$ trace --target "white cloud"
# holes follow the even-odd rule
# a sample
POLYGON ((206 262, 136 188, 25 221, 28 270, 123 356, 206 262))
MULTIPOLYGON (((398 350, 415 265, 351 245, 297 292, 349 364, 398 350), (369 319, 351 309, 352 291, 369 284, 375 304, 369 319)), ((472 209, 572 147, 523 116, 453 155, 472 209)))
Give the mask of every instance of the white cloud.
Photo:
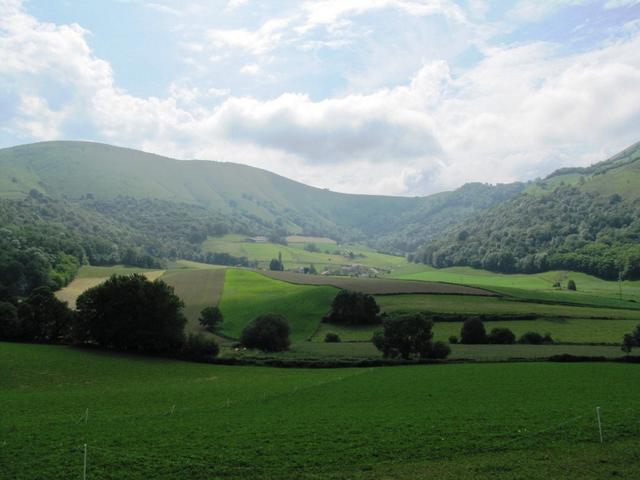
POLYGON ((241 73, 248 75, 256 75, 261 72, 261 68, 259 65, 255 64, 248 64, 243 66, 240 70, 241 73))
POLYGON ((542 1, 538 0, 519 0, 508 14, 509 17, 516 20, 528 22, 533 22, 542 20, 559 9, 565 7, 579 5, 584 3, 588 0, 546 0, 542 1))
MULTIPOLYGON (((0 128, 17 130, 36 139, 69 138, 72 122, 92 127, 96 139, 178 157, 235 161, 263 167, 308 183, 337 190, 394 194, 415 194, 455 187, 467 181, 507 181, 535 177, 562 165, 584 163, 637 141, 640 115, 640 36, 638 32, 589 52, 560 57, 556 44, 536 43, 485 49, 485 58, 471 69, 455 72, 445 61, 428 61, 403 85, 319 100, 304 93, 287 93, 265 100, 249 96, 233 97, 228 90, 182 83, 172 83, 165 98, 135 96, 116 86, 111 66, 93 53, 87 42, 87 31, 76 25, 57 25, 41 22, 23 12, 18 2, 3 2, 0 11, 0 104, 15 104, 15 110, 0 118, 0 128)), ((247 42, 251 49, 260 51, 259 43, 247 42)))
POLYGON ((247 50, 256 55, 260 55, 276 47, 283 36, 285 27, 289 24, 290 18, 277 18, 268 20, 257 31, 250 31, 246 29, 212 29, 207 32, 207 36, 213 43, 215 47, 220 48, 227 46, 247 50))

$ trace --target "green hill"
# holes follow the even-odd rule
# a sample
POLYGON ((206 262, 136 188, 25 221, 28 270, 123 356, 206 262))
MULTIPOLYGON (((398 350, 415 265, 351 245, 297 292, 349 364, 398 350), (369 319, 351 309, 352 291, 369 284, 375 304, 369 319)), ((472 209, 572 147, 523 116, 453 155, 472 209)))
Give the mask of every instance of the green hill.
POLYGON ((587 168, 559 170, 543 180, 532 183, 525 191, 486 211, 420 248, 416 256, 417 260, 437 267, 468 266, 506 273, 532 273, 550 270, 574 270, 609 279, 636 279, 640 278, 640 176, 640 142, 610 159, 587 168))
POLYGON ((31 144, 0 150, 0 198, 23 199, 34 189, 47 197, 62 198, 72 202, 83 202, 86 207, 107 210, 120 199, 163 201, 200 207, 248 223, 254 223, 254 230, 284 229, 289 233, 303 233, 347 240, 365 239, 374 234, 388 250, 409 251, 416 247, 406 238, 419 231, 422 239, 442 231, 479 210, 490 207, 522 189, 520 184, 493 187, 488 185, 472 184, 457 191, 426 197, 402 197, 344 194, 308 186, 258 168, 226 162, 189 160, 182 161, 129 149, 94 143, 62 141, 31 144))

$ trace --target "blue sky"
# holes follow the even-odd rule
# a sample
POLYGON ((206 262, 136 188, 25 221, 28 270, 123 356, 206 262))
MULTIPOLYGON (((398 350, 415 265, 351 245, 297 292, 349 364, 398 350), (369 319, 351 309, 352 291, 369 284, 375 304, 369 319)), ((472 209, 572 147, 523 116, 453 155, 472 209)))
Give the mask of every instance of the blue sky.
POLYGON ((51 139, 95 140, 177 157, 239 162, 265 168, 309 184, 347 192, 419 195, 450 189, 469 181, 502 182, 533 179, 561 166, 584 165, 601 160, 640 139, 640 0, 454 1, 445 0, 227 1, 214 2, 145 0, 43 1, 0 0, 0 147, 51 139))

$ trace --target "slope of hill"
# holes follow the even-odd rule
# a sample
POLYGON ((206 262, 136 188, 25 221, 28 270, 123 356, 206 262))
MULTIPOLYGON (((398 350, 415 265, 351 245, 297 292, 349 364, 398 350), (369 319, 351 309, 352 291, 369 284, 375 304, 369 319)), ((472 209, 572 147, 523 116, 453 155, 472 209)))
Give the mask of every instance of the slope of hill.
MULTIPOLYGON (((182 161, 129 149, 88 142, 44 142, 0 150, 0 199, 23 199, 33 190, 49 197, 62 198, 87 208, 111 215, 133 202, 149 201, 177 203, 197 207, 243 224, 243 232, 266 233, 276 230, 284 232, 327 236, 341 240, 358 240, 369 239, 371 246, 397 252, 407 252, 416 249, 415 239, 425 239, 445 231, 456 223, 521 191, 523 184, 495 186, 472 184, 455 191, 427 197, 402 197, 344 194, 308 186, 260 169, 234 163, 196 160, 182 161)), ((127 213, 119 220, 126 221, 131 214, 127 213)))
POLYGON ((529 187, 522 193, 458 226, 447 234, 421 247, 416 256, 417 260, 437 267, 468 266, 507 273, 516 272, 530 273, 556 269, 575 270, 610 279, 624 278, 633 279, 640 278, 640 176, 640 142, 608 160, 584 169, 563 169, 529 187))

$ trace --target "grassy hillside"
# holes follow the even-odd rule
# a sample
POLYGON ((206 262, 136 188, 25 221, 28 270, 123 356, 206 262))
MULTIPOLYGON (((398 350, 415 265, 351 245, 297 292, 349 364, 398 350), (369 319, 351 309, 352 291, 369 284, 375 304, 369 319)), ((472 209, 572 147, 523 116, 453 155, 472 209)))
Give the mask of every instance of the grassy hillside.
POLYGON ((155 479, 267 478, 334 479, 431 478, 465 480, 512 479, 572 479, 634 478, 637 472, 637 439, 640 434, 640 416, 634 407, 640 392, 638 382, 628 382, 635 374, 635 365, 529 363, 426 366, 367 369, 318 369, 312 370, 214 366, 86 351, 62 347, 1 343, 0 348, 0 397, 2 401, 0 462, 5 478, 46 478, 52 480, 82 477, 83 445, 87 444, 88 478, 155 479), (594 407, 602 406, 605 445, 599 443, 594 407))
POLYGON ((343 194, 308 186, 257 168, 221 161, 180 161, 134 150, 87 142, 45 142, 0 150, 0 198, 23 198, 33 189, 52 197, 64 196, 73 202, 88 197, 96 202, 109 204, 119 198, 160 201, 203 207, 235 219, 258 220, 265 229, 283 228, 289 232, 328 236, 341 239, 364 238, 387 250, 407 251, 414 248, 415 240, 442 232, 477 212, 497 204, 522 190, 522 184, 496 186, 473 184, 455 191, 428 197, 399 197, 343 194))

